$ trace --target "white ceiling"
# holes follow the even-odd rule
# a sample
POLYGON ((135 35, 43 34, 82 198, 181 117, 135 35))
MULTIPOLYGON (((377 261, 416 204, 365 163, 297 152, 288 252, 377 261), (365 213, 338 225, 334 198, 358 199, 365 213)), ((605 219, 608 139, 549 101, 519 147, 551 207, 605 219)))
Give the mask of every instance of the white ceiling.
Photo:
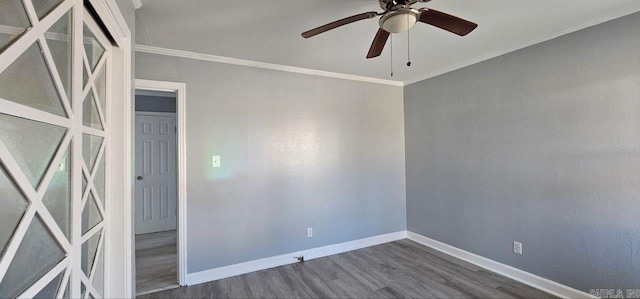
POLYGON ((417 3, 414 7, 430 7, 478 23, 478 29, 465 37, 460 37, 419 22, 410 32, 412 67, 406 67, 407 47, 407 33, 398 34, 393 37, 394 77, 390 77, 390 51, 389 43, 380 57, 368 61, 365 57, 378 27, 377 18, 354 23, 305 40, 299 35, 304 31, 338 19, 368 11, 381 11, 376 0, 270 0, 248 1, 192 0, 143 0, 143 6, 137 10, 136 44, 180 50, 274 64, 405 82, 410 83, 468 65, 595 24, 635 12, 640 11, 640 1, 635 0, 435 0, 426 4, 417 3))

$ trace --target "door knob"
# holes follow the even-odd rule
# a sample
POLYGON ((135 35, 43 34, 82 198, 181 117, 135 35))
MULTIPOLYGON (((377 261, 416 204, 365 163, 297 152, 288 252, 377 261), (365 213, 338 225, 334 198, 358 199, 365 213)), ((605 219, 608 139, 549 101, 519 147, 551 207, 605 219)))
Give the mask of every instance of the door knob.
POLYGON ((137 180, 139 181, 142 180, 142 176, 137 176, 137 180))

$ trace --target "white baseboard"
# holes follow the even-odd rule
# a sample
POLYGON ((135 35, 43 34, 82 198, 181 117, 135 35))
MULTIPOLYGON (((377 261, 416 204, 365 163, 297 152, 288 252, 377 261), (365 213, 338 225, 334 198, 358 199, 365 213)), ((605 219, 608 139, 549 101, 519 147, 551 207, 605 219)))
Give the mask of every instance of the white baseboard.
POLYGON ((598 298, 587 293, 561 284, 533 274, 498 262, 455 247, 429 238, 412 232, 408 231, 407 236, 409 239, 447 254, 512 279, 554 295, 563 298, 598 298))
POLYGON ((187 285, 192 285, 221 279, 248 273, 290 264, 297 262, 294 257, 304 255, 305 260, 309 260, 350 251, 372 246, 404 239, 408 238, 406 230, 398 232, 390 233, 352 241, 320 247, 295 252, 266 258, 246 262, 208 270, 187 274, 187 285))

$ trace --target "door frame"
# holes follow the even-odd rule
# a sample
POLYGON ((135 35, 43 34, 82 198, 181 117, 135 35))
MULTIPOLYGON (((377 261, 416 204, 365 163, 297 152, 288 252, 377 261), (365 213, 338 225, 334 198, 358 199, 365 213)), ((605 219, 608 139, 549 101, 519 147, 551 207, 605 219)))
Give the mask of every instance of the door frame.
MULTIPOLYGON (((177 245, 178 265, 177 269, 178 277, 178 284, 186 287, 187 262, 187 188, 186 163, 187 162, 186 149, 186 84, 184 83, 139 79, 135 79, 135 89, 172 92, 176 92, 176 122, 178 127, 177 132, 177 189, 178 193, 177 198, 177 245)), ((135 203, 134 174, 135 168, 133 163, 134 159, 133 145, 135 141, 135 128, 133 127, 135 114, 133 110, 134 105, 131 105, 131 115, 126 132, 127 138, 131 144, 126 150, 126 160, 129 164, 129 185, 125 191, 130 198, 128 203, 125 207, 127 216, 125 219, 127 230, 127 240, 132 240, 127 249, 126 256, 130 258, 127 268, 127 272, 131 274, 133 282, 132 287, 132 294, 135 298, 135 224, 134 213, 135 203)))
MULTIPOLYGON (((130 106, 133 96, 133 62, 133 44, 131 31, 119 7, 115 1, 103 0, 88 0, 99 20, 109 33, 116 46, 112 48, 111 59, 111 83, 106 84, 111 92, 110 108, 108 108, 108 121, 111 125, 111 133, 107 135, 110 140, 109 145, 109 156, 110 162, 105 165, 105 170, 110 183, 108 200, 111 204, 106 206, 107 219, 105 224, 108 228, 105 237, 105 289, 103 294, 105 298, 120 297, 131 297, 132 292, 131 277, 132 273, 125 271, 124 276, 120 274, 122 267, 126 268, 129 261, 127 256, 120 255, 126 250, 129 241, 119 235, 123 228, 122 222, 118 220, 123 216, 123 211, 119 209, 122 205, 127 206, 130 195, 128 188, 130 172, 126 154, 130 139, 126 136, 126 130, 130 125, 131 120, 125 117, 122 123, 115 114, 119 111, 126 113, 131 110, 130 106), (124 183, 124 190, 112 189, 114 182, 124 183), (124 166, 113 161, 125 161, 124 166)), ((73 0, 80 3, 84 0, 73 0)))

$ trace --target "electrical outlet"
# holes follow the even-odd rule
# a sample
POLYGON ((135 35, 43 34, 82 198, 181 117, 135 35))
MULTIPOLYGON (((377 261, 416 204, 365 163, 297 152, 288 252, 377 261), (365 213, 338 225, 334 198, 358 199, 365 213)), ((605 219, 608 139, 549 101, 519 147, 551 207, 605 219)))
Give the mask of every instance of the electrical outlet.
POLYGON ((312 228, 307 228, 307 237, 310 238, 313 236, 313 232, 312 228))
POLYGON ((513 244, 513 249, 514 253, 522 255, 522 243, 517 241, 514 241, 513 244))

